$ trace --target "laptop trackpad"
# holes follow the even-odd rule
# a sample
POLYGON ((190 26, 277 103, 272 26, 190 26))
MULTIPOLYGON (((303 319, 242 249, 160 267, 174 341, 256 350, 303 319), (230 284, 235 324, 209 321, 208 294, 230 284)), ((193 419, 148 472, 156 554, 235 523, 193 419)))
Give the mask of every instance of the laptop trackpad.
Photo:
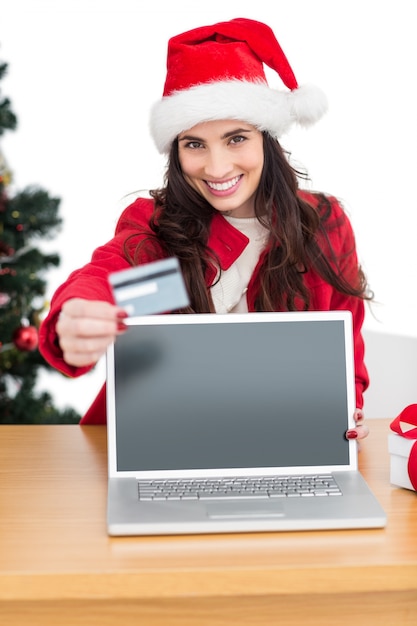
POLYGON ((226 502, 208 502, 205 504, 207 515, 212 518, 246 518, 282 517, 285 515, 283 503, 280 501, 262 502, 258 501, 241 501, 235 500, 226 502))

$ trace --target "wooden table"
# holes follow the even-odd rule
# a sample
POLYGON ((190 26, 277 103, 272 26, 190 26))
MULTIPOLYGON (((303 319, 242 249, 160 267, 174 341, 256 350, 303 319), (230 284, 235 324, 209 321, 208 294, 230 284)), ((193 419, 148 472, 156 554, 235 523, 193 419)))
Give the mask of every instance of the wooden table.
POLYGON ((0 426, 0 624, 17 625, 147 625, 203 626, 283 624, 287 626, 311 624, 322 626, 373 624, 392 626, 417 624, 417 493, 390 486, 387 441, 390 420, 370 420, 371 436, 361 445, 360 464, 362 472, 388 514, 388 524, 385 529, 147 538, 109 538, 105 525, 107 476, 105 427, 53 426, 0 426))

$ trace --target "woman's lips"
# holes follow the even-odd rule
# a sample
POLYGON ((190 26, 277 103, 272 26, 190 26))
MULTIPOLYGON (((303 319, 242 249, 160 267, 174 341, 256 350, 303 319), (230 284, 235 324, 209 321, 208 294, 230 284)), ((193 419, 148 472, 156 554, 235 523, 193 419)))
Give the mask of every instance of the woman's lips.
POLYGON ((215 182, 206 180, 205 182, 210 191, 213 195, 220 196, 229 195, 235 191, 239 184, 243 176, 244 175, 240 175, 232 178, 226 181, 217 183, 215 182))

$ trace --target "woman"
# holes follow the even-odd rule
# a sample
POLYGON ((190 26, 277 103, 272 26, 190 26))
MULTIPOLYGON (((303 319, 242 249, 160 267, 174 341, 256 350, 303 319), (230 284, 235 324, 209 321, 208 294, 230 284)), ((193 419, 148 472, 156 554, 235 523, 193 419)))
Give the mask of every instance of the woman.
MULTIPOLYGON (((191 305, 183 313, 231 313, 235 312, 348 309, 353 313, 356 375, 356 427, 347 433, 347 438, 364 438, 369 432, 363 421, 363 393, 368 385, 361 331, 364 315, 364 300, 369 299, 365 278, 357 260, 354 237, 349 220, 336 199, 321 193, 309 193, 299 189, 297 172, 291 167, 278 140, 294 121, 306 126, 318 120, 326 110, 326 100, 320 91, 312 87, 300 87, 271 29, 260 22, 241 18, 185 32, 169 40, 167 76, 162 99, 151 110, 151 131, 158 149, 169 156, 164 187, 151 192, 151 199, 139 198, 123 212, 117 225, 114 238, 94 252, 90 263, 73 273, 53 297, 49 314, 41 327, 40 350, 50 363, 68 375, 78 376, 91 369, 117 335, 126 330, 123 320, 125 312, 115 305, 108 282, 109 273, 164 257, 175 256, 179 258, 191 305), (289 91, 275 91, 268 86, 263 69, 264 62, 276 71, 289 91)), ((104 390, 84 417, 81 423, 106 423, 104 390)))

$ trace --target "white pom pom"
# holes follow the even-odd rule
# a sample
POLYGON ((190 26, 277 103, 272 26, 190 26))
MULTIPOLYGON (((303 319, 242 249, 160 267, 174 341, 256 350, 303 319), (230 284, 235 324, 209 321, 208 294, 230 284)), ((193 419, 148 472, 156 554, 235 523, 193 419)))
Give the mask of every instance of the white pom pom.
POLYGON ((326 112, 328 108, 328 103, 327 98, 321 89, 313 85, 302 85, 289 94, 291 113, 294 120, 302 126, 308 126, 318 121, 326 112))

